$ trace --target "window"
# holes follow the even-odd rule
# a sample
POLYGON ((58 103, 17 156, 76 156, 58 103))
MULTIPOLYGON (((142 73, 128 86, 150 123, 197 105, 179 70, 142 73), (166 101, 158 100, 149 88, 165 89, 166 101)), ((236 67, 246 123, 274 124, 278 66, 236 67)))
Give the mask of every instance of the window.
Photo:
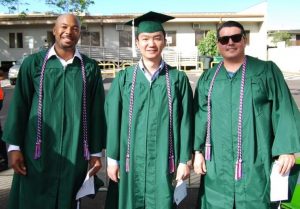
POLYGON ((250 45, 250 31, 249 30, 245 30, 246 36, 246 45, 250 45))
POLYGON ((100 46, 100 33, 98 32, 91 32, 83 31, 85 32, 81 32, 81 45, 96 46, 100 46))
POLYGON ((131 47, 132 43, 132 33, 131 31, 121 30, 123 31, 119 31, 119 41, 120 47, 131 47))
POLYGON ((23 34, 21 33, 9 33, 9 47, 12 48, 23 48, 23 34))
POLYGON ((166 34, 167 46, 176 46, 176 31, 166 31, 166 34))
POLYGON ((208 31, 209 30, 196 30, 195 33, 195 45, 198 46, 200 41, 205 37, 208 31))
POLYGON ((298 46, 300 46, 300 34, 296 34, 296 41, 295 45, 298 46))

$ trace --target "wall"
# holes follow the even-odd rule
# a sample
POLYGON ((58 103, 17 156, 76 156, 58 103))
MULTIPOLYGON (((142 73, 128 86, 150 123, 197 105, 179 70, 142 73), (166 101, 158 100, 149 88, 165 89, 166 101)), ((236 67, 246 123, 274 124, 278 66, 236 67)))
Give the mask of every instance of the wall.
POLYGON ((267 35, 266 31, 265 24, 260 25, 256 24, 249 24, 243 23, 244 29, 247 30, 245 31, 250 30, 250 45, 246 46, 245 53, 254 57, 256 57, 260 59, 265 60, 267 59, 267 35))
MULTIPOLYGON (((32 52, 36 52, 44 44, 44 40, 47 36, 47 31, 52 31, 52 25, 47 25, 33 26, 23 25, 21 26, 0 26, 0 61, 14 61, 22 57, 24 53, 30 54, 32 52), (10 32, 23 32, 23 41, 24 41, 22 49, 10 49, 8 41, 10 32), (34 40, 34 50, 29 50, 29 41, 32 37, 34 40)), ((171 23, 165 24, 165 30, 176 31, 177 38, 176 36, 177 45, 174 50, 188 53, 197 51, 197 47, 195 45, 195 32, 192 26, 192 22, 182 22, 177 24, 171 23)), ((250 39, 250 45, 246 47, 246 54, 248 54, 261 59, 266 59, 266 34, 264 24, 258 23, 248 22, 243 24, 246 30, 251 30, 250 39)), ((102 47, 118 49, 119 45, 119 34, 116 28, 116 24, 106 24, 102 27, 99 23, 91 25, 88 25, 88 31, 99 31, 100 33, 101 43, 102 47)), ((211 23, 208 23, 200 29, 205 30, 215 29, 215 24, 211 23)))
POLYGON ((119 31, 116 30, 116 24, 109 24, 104 26, 104 47, 107 48, 118 48, 119 46, 119 31))
POLYGON ((33 27, 29 28, 26 26, 12 26, 9 28, 0 28, 0 49, 1 47, 0 55, 0 59, 3 61, 15 61, 22 57, 24 53, 28 54, 38 51, 40 47, 44 45, 44 40, 47 39, 47 31, 52 31, 51 27, 42 28, 33 27), (9 33, 23 33, 23 48, 9 48, 9 33), (34 40, 33 45, 33 50, 29 49, 29 42, 30 38, 34 40))
POLYGON ((271 47, 268 51, 268 60, 271 60, 275 62, 279 67, 282 71, 287 72, 300 73, 300 66, 298 62, 300 55, 300 46, 296 46, 286 47, 282 46, 284 47, 272 48, 271 47))

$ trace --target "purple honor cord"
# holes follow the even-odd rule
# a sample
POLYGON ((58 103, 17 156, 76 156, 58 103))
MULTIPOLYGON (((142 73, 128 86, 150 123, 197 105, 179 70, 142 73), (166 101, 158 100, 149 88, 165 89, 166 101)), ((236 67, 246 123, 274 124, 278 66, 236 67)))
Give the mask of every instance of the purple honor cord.
MULTIPOLYGON (((242 177, 242 122, 243 108, 244 88, 245 84, 246 66, 246 56, 242 65, 242 74, 240 92, 239 106, 238 123, 238 131, 237 150, 237 158, 235 168, 235 180, 240 180, 242 177)), ((209 87, 208 95, 207 110, 207 131, 205 147, 205 160, 211 161, 211 106, 211 96, 213 88, 214 83, 217 75, 219 73, 220 69, 223 64, 223 61, 218 65, 209 87)))
MULTIPOLYGON (((43 93, 44 75, 48 58, 49 51, 48 51, 44 59, 41 71, 39 87, 38 104, 37 117, 37 136, 36 140, 35 149, 34 159, 39 159, 41 156, 42 133, 42 124, 43 116, 42 112, 43 106, 43 93)), ((90 159, 90 154, 88 144, 88 137, 87 116, 87 86, 85 70, 84 64, 82 59, 80 59, 81 65, 81 69, 83 82, 82 105, 82 112, 83 140, 83 149, 84 153, 83 154, 85 159, 88 160, 90 159)))
MULTIPOLYGON (((172 102, 171 89, 169 71, 166 63, 164 63, 166 75, 167 91, 168 100, 169 120, 169 149, 168 159, 169 167, 169 172, 174 174, 175 170, 174 154, 173 135, 173 109, 172 102)), ((130 151, 131 135, 132 119, 133 115, 134 97, 134 92, 138 67, 138 64, 136 64, 133 74, 131 89, 130 94, 129 114, 128 129, 127 149, 126 154, 126 172, 129 172, 130 168, 130 151)))

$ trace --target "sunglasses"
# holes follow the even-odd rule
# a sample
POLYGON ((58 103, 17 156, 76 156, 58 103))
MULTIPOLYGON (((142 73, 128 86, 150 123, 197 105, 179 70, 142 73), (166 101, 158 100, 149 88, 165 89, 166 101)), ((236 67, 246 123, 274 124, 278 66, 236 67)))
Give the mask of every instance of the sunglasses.
POLYGON ((243 34, 234 34, 236 35, 227 36, 223 36, 218 38, 218 42, 222 44, 223 45, 225 45, 229 43, 229 39, 230 39, 235 43, 236 43, 240 42, 243 37, 243 34))

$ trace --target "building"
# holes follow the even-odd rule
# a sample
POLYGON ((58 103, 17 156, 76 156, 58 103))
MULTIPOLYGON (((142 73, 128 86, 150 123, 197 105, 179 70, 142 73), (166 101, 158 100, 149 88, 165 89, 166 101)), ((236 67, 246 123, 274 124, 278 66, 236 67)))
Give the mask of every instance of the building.
MULTIPOLYGON (((221 22, 229 20, 235 20, 241 22, 245 28, 248 40, 246 50, 246 54, 263 59, 267 58, 267 32, 265 18, 267 3, 262 3, 244 11, 235 13, 167 13, 176 18, 164 24, 167 36, 167 46, 164 54, 166 61, 181 68, 186 60, 185 65, 198 67, 197 63, 199 55, 197 48, 199 42, 209 30, 215 30, 221 22)), ((136 59, 132 55, 131 45, 132 45, 131 26, 124 26, 124 23, 141 14, 119 14, 121 15, 103 16, 99 15, 91 16, 87 15, 81 16, 82 22, 82 31, 81 38, 78 45, 79 50, 100 62, 113 62, 119 67, 126 62, 134 61, 136 59)), ((0 58, 2 65, 9 65, 14 61, 26 54, 34 53, 47 45, 51 46, 54 41, 52 30, 57 14, 45 13, 36 13, 23 16, 12 14, 0 14, 0 58)))

